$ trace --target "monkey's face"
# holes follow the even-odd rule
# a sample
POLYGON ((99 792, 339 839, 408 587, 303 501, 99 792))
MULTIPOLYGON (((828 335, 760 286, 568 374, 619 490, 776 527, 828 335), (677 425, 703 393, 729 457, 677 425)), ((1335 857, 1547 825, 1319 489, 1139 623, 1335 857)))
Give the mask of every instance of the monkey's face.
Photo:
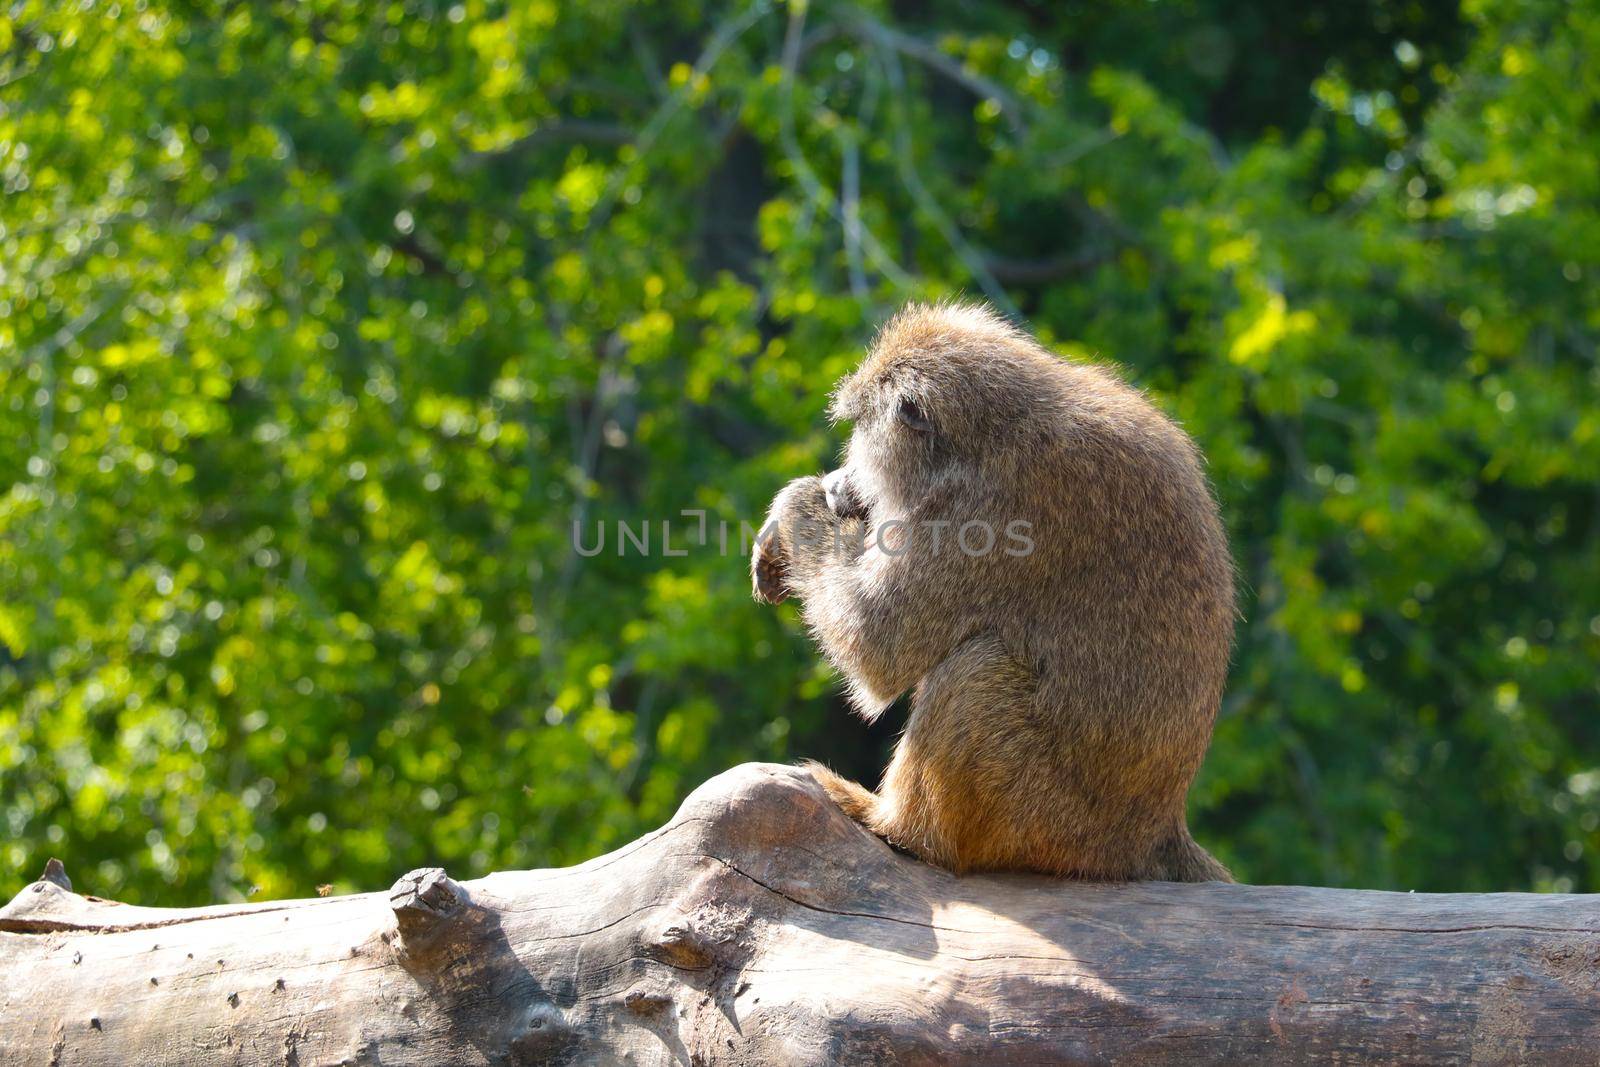
POLYGON ((844 380, 835 392, 830 412, 834 420, 854 423, 829 505, 843 518, 853 511, 871 524, 893 518, 908 519, 917 506, 942 490, 983 483, 988 466, 1010 445, 995 424, 1013 428, 1020 419, 995 397, 986 402, 983 386, 984 354, 946 353, 934 358, 892 360, 875 351, 855 374, 844 380))
POLYGON ((1026 480, 1038 455, 1037 442, 1051 437, 1063 406, 1057 402, 1061 364, 1001 319, 982 308, 913 305, 885 325, 859 368, 836 386, 830 407, 832 419, 854 423, 843 466, 834 478, 830 504, 838 515, 867 517, 869 525, 909 517, 918 506, 938 494, 944 519, 961 520, 980 516, 961 514, 995 504, 995 488, 1026 480))
POLYGON ((872 385, 869 402, 851 407, 854 428, 845 452, 843 465, 823 480, 829 506, 840 518, 859 518, 870 524, 894 518, 905 518, 948 476, 955 454, 952 441, 936 425, 913 389, 897 376, 872 385))

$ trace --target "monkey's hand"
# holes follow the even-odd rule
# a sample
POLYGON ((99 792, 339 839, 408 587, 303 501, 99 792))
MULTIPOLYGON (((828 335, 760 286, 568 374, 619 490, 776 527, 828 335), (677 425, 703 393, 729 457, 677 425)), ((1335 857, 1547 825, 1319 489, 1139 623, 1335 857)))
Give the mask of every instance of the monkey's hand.
POLYGON ((754 596, 759 601, 772 604, 780 603, 792 594, 802 594, 808 580, 818 575, 823 557, 844 552, 850 539, 844 527, 861 528, 860 520, 843 520, 831 506, 823 479, 814 476, 795 479, 778 494, 756 539, 752 555, 752 581, 754 596))
POLYGON ((789 593, 786 583, 787 560, 776 532, 765 536, 758 536, 752 551, 752 579, 753 595, 757 601, 775 605, 787 600, 789 593))

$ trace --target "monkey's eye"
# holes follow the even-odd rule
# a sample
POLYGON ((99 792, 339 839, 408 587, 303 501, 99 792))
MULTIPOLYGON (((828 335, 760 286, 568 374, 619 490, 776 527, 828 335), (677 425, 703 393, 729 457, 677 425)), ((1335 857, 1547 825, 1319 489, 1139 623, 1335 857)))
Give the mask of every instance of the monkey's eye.
POLYGON ((911 429, 919 433, 933 433, 933 425, 918 404, 908 397, 902 397, 899 402, 897 410, 897 419, 911 429))

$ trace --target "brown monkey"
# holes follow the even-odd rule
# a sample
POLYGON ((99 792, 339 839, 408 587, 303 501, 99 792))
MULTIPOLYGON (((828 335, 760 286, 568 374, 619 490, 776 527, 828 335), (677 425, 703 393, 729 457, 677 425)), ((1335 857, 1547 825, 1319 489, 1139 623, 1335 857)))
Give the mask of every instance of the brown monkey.
POLYGON ((870 722, 906 690, 914 689, 909 721, 877 794, 814 764, 810 769, 845 812, 898 847, 953 870, 1031 870, 1091 879, 1230 880, 1227 870, 1192 840, 1186 825, 1185 796, 1210 738, 1229 658, 1234 612, 1233 570, 1225 535, 1193 442, 1138 391, 1100 368, 1063 361, 982 306, 910 305, 883 327, 865 361, 835 391, 830 415, 855 423, 844 466, 829 476, 794 480, 775 500, 751 564, 757 598, 774 603, 793 593, 825 655, 844 673, 855 709, 870 722))

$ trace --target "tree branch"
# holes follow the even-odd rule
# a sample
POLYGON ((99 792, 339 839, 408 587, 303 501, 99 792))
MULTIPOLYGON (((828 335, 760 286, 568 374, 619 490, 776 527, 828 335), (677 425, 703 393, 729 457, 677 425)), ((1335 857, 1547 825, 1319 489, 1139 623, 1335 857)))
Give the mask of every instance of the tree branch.
POLYGON ((1041 285, 1092 269, 1111 260, 1113 255, 1110 251, 1090 250, 1033 259, 1014 258, 983 250, 981 256, 986 269, 999 282, 1018 285, 1041 285))
POLYGON ((896 144, 895 158, 902 182, 923 214, 927 216, 992 304, 1003 314, 1014 321, 1022 321, 1021 313, 1000 284, 989 271, 984 261, 926 187, 917 168, 906 109, 904 77, 897 56, 892 52, 883 52, 882 57, 889 83, 896 144))
POLYGON ((1034 876, 954 876, 899 854, 846 818, 802 769, 747 764, 702 785, 663 829, 575 869, 501 873, 459 883, 438 867, 410 872, 385 893, 192 909, 139 908, 76 894, 56 864, 0 911, 0 1027, 7 1062, 96 1065, 291 1064, 642 1064, 1126 1063, 1561 1064, 1587 1062, 1600 1042, 1595 980, 1600 963, 1600 900, 1593 896, 1408 894, 1223 884, 1080 884, 1034 876))
MULTIPOLYGON (((783 52, 779 141, 781 148, 810 202, 822 208, 833 219, 843 222, 844 212, 838 200, 824 189, 798 143, 794 122, 794 89, 798 64, 803 48, 806 5, 802 3, 790 4, 790 14, 783 52)), ((910 278, 867 227, 858 225, 855 234, 875 269, 900 290, 910 290, 913 286, 910 278)))
POLYGON ((860 34, 879 46, 912 58, 984 99, 994 101, 1014 133, 1020 135, 1025 128, 1021 105, 1013 94, 993 80, 969 70, 956 60, 924 41, 895 29, 871 17, 859 9, 848 9, 840 15, 860 34))

